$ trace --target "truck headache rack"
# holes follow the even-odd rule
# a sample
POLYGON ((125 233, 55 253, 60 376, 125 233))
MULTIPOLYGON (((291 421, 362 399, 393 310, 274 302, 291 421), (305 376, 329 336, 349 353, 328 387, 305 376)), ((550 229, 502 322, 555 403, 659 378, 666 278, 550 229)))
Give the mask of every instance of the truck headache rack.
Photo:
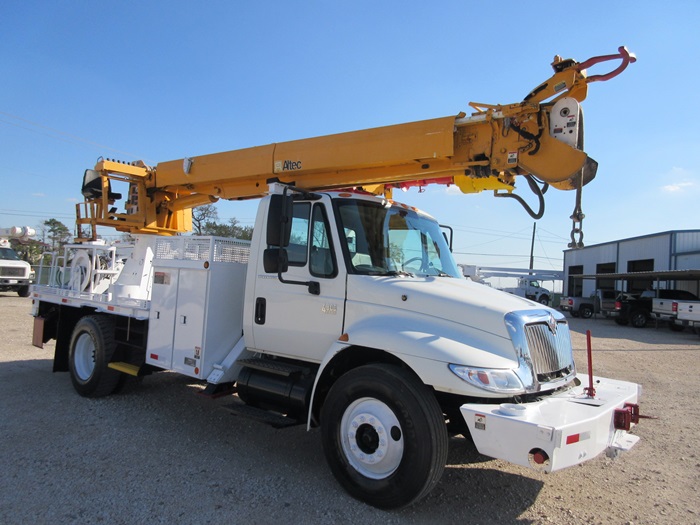
POLYGON ((155 250, 155 259, 163 261, 169 260, 226 262, 248 264, 250 252, 250 241, 213 237, 183 237, 162 237, 157 239, 155 250))

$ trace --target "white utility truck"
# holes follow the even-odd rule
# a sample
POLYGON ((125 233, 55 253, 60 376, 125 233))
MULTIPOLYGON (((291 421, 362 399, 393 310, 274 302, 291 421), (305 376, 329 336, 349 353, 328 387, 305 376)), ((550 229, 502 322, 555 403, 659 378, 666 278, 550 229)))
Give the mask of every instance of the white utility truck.
POLYGON ((234 408, 279 426, 298 423, 320 428, 325 456, 337 480, 353 496, 379 508, 400 508, 425 496, 440 479, 448 454, 448 430, 470 436, 480 453, 544 471, 555 471, 607 453, 628 449, 639 439, 628 432, 638 421, 638 384, 595 377, 595 393, 575 367, 568 323, 559 311, 463 279, 453 259, 446 235, 432 216, 390 199, 391 188, 432 183, 455 184, 467 192, 513 187, 515 177, 532 175, 559 188, 577 190, 594 175, 595 163, 579 148, 581 137, 579 100, 586 94, 585 66, 613 58, 622 59, 618 72, 635 59, 620 47, 620 54, 579 62, 555 60, 555 76, 529 94, 525 102, 479 110, 476 115, 452 117, 202 156, 148 166, 102 160, 84 175, 78 225, 84 236, 53 258, 46 284, 34 287, 34 345, 56 339, 54 371, 69 371, 74 388, 83 396, 105 396, 117 391, 126 376, 171 370, 203 381, 208 394, 233 393, 234 408), (234 199, 261 197, 252 241, 173 235, 188 229, 191 207, 220 198, 234 199), (94 240, 97 228, 106 226, 133 233, 136 241, 128 251, 94 240), (113 181, 130 184, 125 214, 113 206, 121 197, 110 185, 113 181), (566 130, 572 130, 573 142, 560 139, 566 130))
POLYGON ((0 292, 9 291, 16 292, 21 297, 28 297, 30 294, 30 286, 34 276, 31 266, 28 262, 21 260, 9 242, 10 239, 26 240, 35 235, 35 229, 28 227, 16 227, 0 228, 0 292))
POLYGON ((519 279, 517 287, 504 288, 503 291, 522 297, 525 297, 541 304, 548 305, 552 296, 552 294, 550 290, 541 286, 538 280, 535 280, 531 278, 524 277, 519 279))

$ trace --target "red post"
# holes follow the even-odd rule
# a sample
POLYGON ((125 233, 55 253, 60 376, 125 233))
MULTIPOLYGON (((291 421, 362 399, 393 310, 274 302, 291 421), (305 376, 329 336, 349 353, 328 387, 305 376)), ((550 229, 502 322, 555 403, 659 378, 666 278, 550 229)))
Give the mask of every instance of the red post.
POLYGON ((588 365, 589 387, 584 388, 584 392, 591 398, 595 398, 596 392, 593 383, 592 353, 591 334, 590 330, 586 330, 587 342, 587 355, 588 365))

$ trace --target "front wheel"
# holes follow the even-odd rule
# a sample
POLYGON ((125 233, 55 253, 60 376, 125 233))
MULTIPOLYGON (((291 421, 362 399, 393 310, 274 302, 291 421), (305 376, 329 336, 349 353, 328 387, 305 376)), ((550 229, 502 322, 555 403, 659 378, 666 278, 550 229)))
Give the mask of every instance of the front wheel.
POLYGON ((17 291, 19 297, 23 297, 24 298, 29 297, 30 293, 30 289, 28 285, 24 285, 26 286, 21 286, 17 291))
POLYGON ((354 369, 338 379, 329 392, 321 411, 321 425, 323 445, 326 458, 335 477, 352 496, 374 506, 385 509, 402 508, 426 496, 440 479, 447 459, 448 437, 444 416, 432 392, 410 372, 396 366, 384 364, 371 364, 354 369))
POLYGON ((541 296, 540 297, 538 300, 539 303, 544 305, 548 305, 549 303, 549 297, 545 295, 541 296))
POLYGON ((124 376, 118 371, 107 367, 115 348, 114 333, 115 329, 114 320, 104 315, 95 315, 81 318, 75 326, 71 339, 69 353, 69 367, 71 379, 74 387, 81 396, 88 397, 101 397, 113 393, 119 386, 124 376))

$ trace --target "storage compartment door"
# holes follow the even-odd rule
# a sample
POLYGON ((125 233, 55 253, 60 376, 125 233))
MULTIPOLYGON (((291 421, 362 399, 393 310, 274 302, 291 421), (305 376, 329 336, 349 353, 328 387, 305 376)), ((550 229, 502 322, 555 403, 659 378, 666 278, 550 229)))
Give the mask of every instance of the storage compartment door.
POLYGON ((206 309, 207 286, 209 274, 204 270, 181 269, 178 287, 178 301, 175 322, 172 369, 176 371, 192 377, 200 376, 206 309))
POLYGON ((156 268, 154 272, 154 282, 152 290, 149 320, 148 343, 146 357, 146 363, 165 369, 170 369, 172 365, 173 347, 173 328, 175 321, 175 314, 177 306, 178 280, 179 270, 170 268, 156 268))

